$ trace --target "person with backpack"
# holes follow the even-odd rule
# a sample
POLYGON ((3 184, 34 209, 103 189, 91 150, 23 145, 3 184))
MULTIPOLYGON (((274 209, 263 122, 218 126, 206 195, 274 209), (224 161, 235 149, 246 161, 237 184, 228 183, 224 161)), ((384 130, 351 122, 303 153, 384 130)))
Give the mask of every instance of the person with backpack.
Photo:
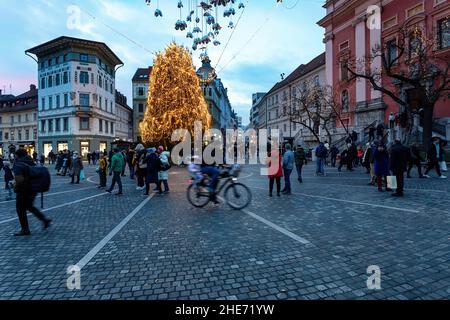
MULTIPOLYGON (((25 149, 18 149, 15 154, 16 160, 13 168, 13 172, 15 177, 16 207, 16 209, 21 227, 21 230, 15 233, 14 236, 27 236, 31 234, 28 223, 27 214, 27 210, 34 214, 43 224, 45 230, 50 226, 51 220, 49 219, 33 205, 35 198, 37 194, 36 187, 40 185, 47 187, 46 181, 40 181, 40 179, 34 179, 33 170, 32 170, 36 165, 32 158, 30 158, 25 149)), ((41 170, 48 170, 44 167, 40 167, 41 170)), ((49 186, 49 180, 48 182, 48 188, 49 186)))
POLYGON ((160 158, 160 170, 158 173, 158 189, 161 193, 162 191, 161 183, 163 183, 164 187, 164 192, 162 193, 166 194, 170 192, 169 186, 168 183, 168 175, 169 177, 168 171, 171 167, 169 157, 170 159, 170 153, 169 151, 165 151, 163 146, 158 147, 158 152, 160 155, 159 160, 160 158))
POLYGON ((3 165, 4 172, 5 188, 5 189, 8 193, 6 200, 7 201, 11 200, 13 195, 12 194, 13 190, 12 187, 14 179, 14 176, 10 167, 10 164, 7 160, 3 165))
POLYGON ((121 153, 118 148, 114 148, 114 151, 113 149, 114 154, 111 159, 110 168, 110 175, 114 175, 113 176, 112 182, 110 188, 106 190, 106 192, 111 193, 114 188, 116 183, 117 183, 119 187, 119 191, 114 195, 123 195, 122 185, 121 178, 121 174, 125 165, 125 162, 123 157, 121 153))
POLYGON ((317 160, 317 164, 316 175, 325 175, 324 168, 325 164, 325 160, 328 156, 328 151, 323 142, 321 142, 315 151, 317 160))

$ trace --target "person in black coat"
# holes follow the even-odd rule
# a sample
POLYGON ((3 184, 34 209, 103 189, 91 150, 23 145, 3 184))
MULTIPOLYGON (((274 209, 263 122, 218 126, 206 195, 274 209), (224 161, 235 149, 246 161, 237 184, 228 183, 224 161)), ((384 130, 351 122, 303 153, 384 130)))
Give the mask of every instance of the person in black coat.
POLYGON ((406 171, 408 162, 409 154, 409 150, 407 147, 403 146, 400 140, 396 139, 393 146, 391 147, 390 154, 390 169, 396 177, 397 183, 397 188, 396 192, 391 195, 394 196, 399 197, 403 196, 404 186, 404 172, 406 171))
POLYGON ((27 215, 27 211, 29 211, 37 217, 43 224, 45 229, 50 226, 51 220, 49 219, 33 205, 34 200, 37 194, 31 191, 31 184, 28 177, 29 167, 36 166, 33 160, 28 156, 27 151, 23 149, 20 149, 15 152, 16 157, 16 161, 13 168, 15 179, 16 205, 16 209, 21 227, 20 231, 15 233, 14 236, 26 236, 30 235, 30 232, 27 215))
POLYGON ((430 146, 428 150, 428 165, 424 175, 427 179, 431 177, 427 175, 431 169, 435 168, 437 175, 441 178, 447 178, 441 173, 439 160, 440 158, 442 153, 442 149, 440 145, 440 138, 436 137, 434 137, 430 146))
POLYGON ((413 167, 414 166, 416 166, 418 170, 419 176, 420 178, 424 178, 423 174, 422 173, 421 162, 424 161, 424 160, 420 154, 420 150, 417 144, 418 143, 415 143, 411 145, 410 150, 408 162, 407 178, 411 178, 410 174, 413 167))
POLYGON ((332 146, 330 150, 331 163, 332 167, 336 167, 336 158, 339 153, 339 149, 335 146, 332 146))
POLYGON ((145 178, 146 188, 145 195, 149 195, 150 188, 150 184, 154 183, 156 186, 159 193, 160 194, 162 194, 162 191, 158 183, 158 173, 160 170, 160 161, 155 148, 150 148, 152 149, 149 149, 146 157, 144 161, 147 165, 146 172, 146 180, 145 178))

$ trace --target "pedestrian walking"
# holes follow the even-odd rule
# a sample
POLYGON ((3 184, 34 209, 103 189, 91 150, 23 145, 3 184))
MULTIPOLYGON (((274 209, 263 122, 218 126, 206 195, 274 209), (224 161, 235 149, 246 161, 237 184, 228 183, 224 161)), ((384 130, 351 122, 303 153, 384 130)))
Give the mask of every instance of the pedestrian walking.
POLYGON ((303 166, 307 164, 307 160, 305 152, 301 145, 298 145, 294 154, 294 156, 295 164, 298 176, 298 180, 301 184, 303 182, 302 175, 302 170, 303 166))
POLYGON ((322 141, 316 149, 315 152, 317 160, 316 176, 317 175, 325 175, 324 166, 325 168, 325 161, 328 156, 328 151, 323 142, 322 141))
POLYGON ((80 177, 81 171, 83 168, 83 164, 81 159, 79 156, 78 152, 75 151, 73 154, 72 159, 70 166, 71 184, 75 184, 73 183, 79 184, 80 182, 80 177), (76 181, 75 183, 75 179, 76 177, 76 181))
POLYGON ((92 164, 91 163, 92 154, 93 153, 89 152, 87 154, 88 165, 92 164))
POLYGON ((107 180, 108 156, 106 152, 101 155, 99 162, 99 177, 100 183, 98 188, 105 188, 107 184, 107 180))
POLYGON ((129 169, 130 179, 134 180, 135 173, 133 161, 135 156, 135 152, 130 148, 128 151, 127 156, 127 162, 129 169))
POLYGON ((118 148, 114 148, 113 151, 114 153, 111 159, 110 168, 110 175, 112 175, 113 176, 112 181, 110 188, 105 191, 109 193, 111 193, 112 192, 114 188, 116 183, 118 184, 119 190, 115 195, 123 195, 123 192, 121 178, 121 174, 125 165, 125 162, 123 157, 118 148))
POLYGON ((169 177, 169 170, 171 166, 170 163, 170 152, 163 149, 165 148, 161 146, 158 149, 158 153, 161 155, 159 156, 160 162, 160 170, 158 173, 158 190, 162 190, 162 188, 161 184, 165 185, 164 186, 164 192, 162 193, 166 194, 170 192, 168 181, 169 177))
POLYGON ((404 173, 407 169, 408 160, 410 151, 407 147, 403 146, 400 139, 395 139, 394 143, 390 150, 390 169, 395 177, 397 181, 397 187, 396 192, 391 195, 397 197, 402 197, 404 192, 404 173))
POLYGON ((356 166, 362 165, 363 161, 364 151, 361 145, 358 145, 357 150, 356 164, 356 166))
POLYGON ((269 189, 269 196, 272 197, 273 195, 273 191, 274 183, 276 183, 277 193, 277 197, 281 196, 280 191, 281 193, 281 178, 283 177, 282 162, 282 158, 277 146, 273 148, 268 154, 268 164, 267 162, 268 167, 269 189))
POLYGON ((374 166, 374 152, 376 148, 376 146, 375 142, 373 142, 368 145, 366 150, 365 153, 363 162, 365 163, 370 175, 370 180, 368 184, 369 185, 375 186, 376 184, 376 178, 374 166))
POLYGON ((440 145, 440 138, 438 137, 432 137, 432 142, 428 150, 428 163, 427 168, 424 175, 427 178, 431 178, 428 174, 431 169, 435 169, 438 176, 443 179, 448 178, 441 173, 439 159, 443 158, 442 157, 442 149, 440 145))
POLYGON ((144 179, 145 179, 147 171, 147 164, 145 163, 146 155, 146 151, 143 145, 142 144, 138 144, 135 149, 134 165, 136 177, 137 177, 137 185, 136 190, 143 190, 145 185, 144 179))
POLYGON ((337 166, 336 165, 337 156, 339 153, 339 149, 334 145, 333 145, 330 150, 331 165, 333 168, 337 166))
MULTIPOLYGON (((374 170, 376 177, 377 181, 378 191, 382 192, 383 191, 382 186, 382 178, 386 181, 386 177, 390 175, 389 168, 389 155, 387 151, 385 146, 381 143, 380 143, 374 152, 374 170)), ((391 189, 386 186, 386 191, 391 191, 391 189)))
POLYGON ((352 144, 348 143, 346 148, 341 154, 341 159, 340 163, 338 167, 338 171, 340 172, 343 165, 346 165, 347 167, 347 171, 354 171, 353 168, 353 158, 354 160, 352 144))
POLYGON ((151 148, 147 150, 147 155, 144 161, 146 165, 146 173, 145 182, 146 184, 145 191, 144 195, 149 195, 150 187, 151 184, 155 184, 157 188, 159 194, 162 194, 162 190, 159 188, 158 181, 158 173, 160 170, 160 162, 155 148, 151 148))
POLYGON ((28 211, 34 215, 43 223, 44 229, 48 228, 50 226, 51 220, 46 217, 33 205, 36 194, 32 189, 29 173, 30 171, 30 167, 36 166, 35 162, 28 155, 25 149, 20 149, 15 152, 16 160, 13 168, 13 172, 15 177, 16 209, 21 227, 20 231, 15 233, 14 236, 26 236, 30 235, 30 231, 28 223, 27 212, 28 211))
POLYGON ((8 194, 6 198, 6 201, 12 200, 13 194, 14 176, 12 171, 11 166, 9 161, 5 161, 3 164, 4 175, 5 185, 5 190, 6 190, 8 194))
POLYGON ((389 116, 389 127, 391 130, 394 129, 396 117, 397 116, 393 113, 395 112, 391 112, 389 116))
POLYGON ((292 150, 291 151, 291 146, 289 143, 284 146, 286 150, 283 156, 283 170, 285 185, 284 190, 283 188, 282 193, 287 195, 291 194, 291 185, 290 176, 293 170, 295 161, 294 158, 294 154, 292 150))
POLYGON ((415 167, 416 165, 419 174, 419 178, 425 178, 422 173, 422 169, 421 164, 424 160, 420 153, 420 151, 419 147, 417 143, 413 143, 409 149, 408 165, 407 174, 407 178, 411 178, 411 171, 414 165, 415 167))
POLYGON ((440 148, 440 155, 438 160, 440 165, 441 172, 447 172, 447 167, 445 153, 445 148, 447 145, 447 140, 441 139, 440 140, 439 144, 440 148))

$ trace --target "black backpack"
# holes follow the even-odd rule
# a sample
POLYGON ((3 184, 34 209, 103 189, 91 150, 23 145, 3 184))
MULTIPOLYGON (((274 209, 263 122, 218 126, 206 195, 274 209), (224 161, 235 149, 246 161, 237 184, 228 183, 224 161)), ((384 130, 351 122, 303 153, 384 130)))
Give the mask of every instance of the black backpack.
POLYGON ((160 159, 160 171, 168 171, 171 167, 170 161, 166 162, 168 163, 163 163, 160 159))
POLYGON ((29 168, 28 175, 30 182, 30 191, 34 193, 43 193, 49 191, 51 182, 51 179, 50 174, 47 168, 43 166, 28 166, 29 168))

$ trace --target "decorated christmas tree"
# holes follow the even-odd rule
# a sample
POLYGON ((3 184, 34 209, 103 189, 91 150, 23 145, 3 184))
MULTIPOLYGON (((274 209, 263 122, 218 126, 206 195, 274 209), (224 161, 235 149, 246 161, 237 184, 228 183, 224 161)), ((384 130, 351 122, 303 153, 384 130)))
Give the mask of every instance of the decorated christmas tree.
POLYGON ((147 104, 148 106, 143 120, 140 125, 140 131, 143 142, 146 143, 170 145, 171 136, 173 131, 177 129, 188 129, 193 135, 194 125, 194 121, 201 121, 203 125, 204 130, 210 128, 211 124, 211 118, 200 84, 199 79, 196 73, 191 56, 187 49, 172 42, 163 53, 158 53, 154 61, 152 72, 150 77, 149 90, 147 104))

